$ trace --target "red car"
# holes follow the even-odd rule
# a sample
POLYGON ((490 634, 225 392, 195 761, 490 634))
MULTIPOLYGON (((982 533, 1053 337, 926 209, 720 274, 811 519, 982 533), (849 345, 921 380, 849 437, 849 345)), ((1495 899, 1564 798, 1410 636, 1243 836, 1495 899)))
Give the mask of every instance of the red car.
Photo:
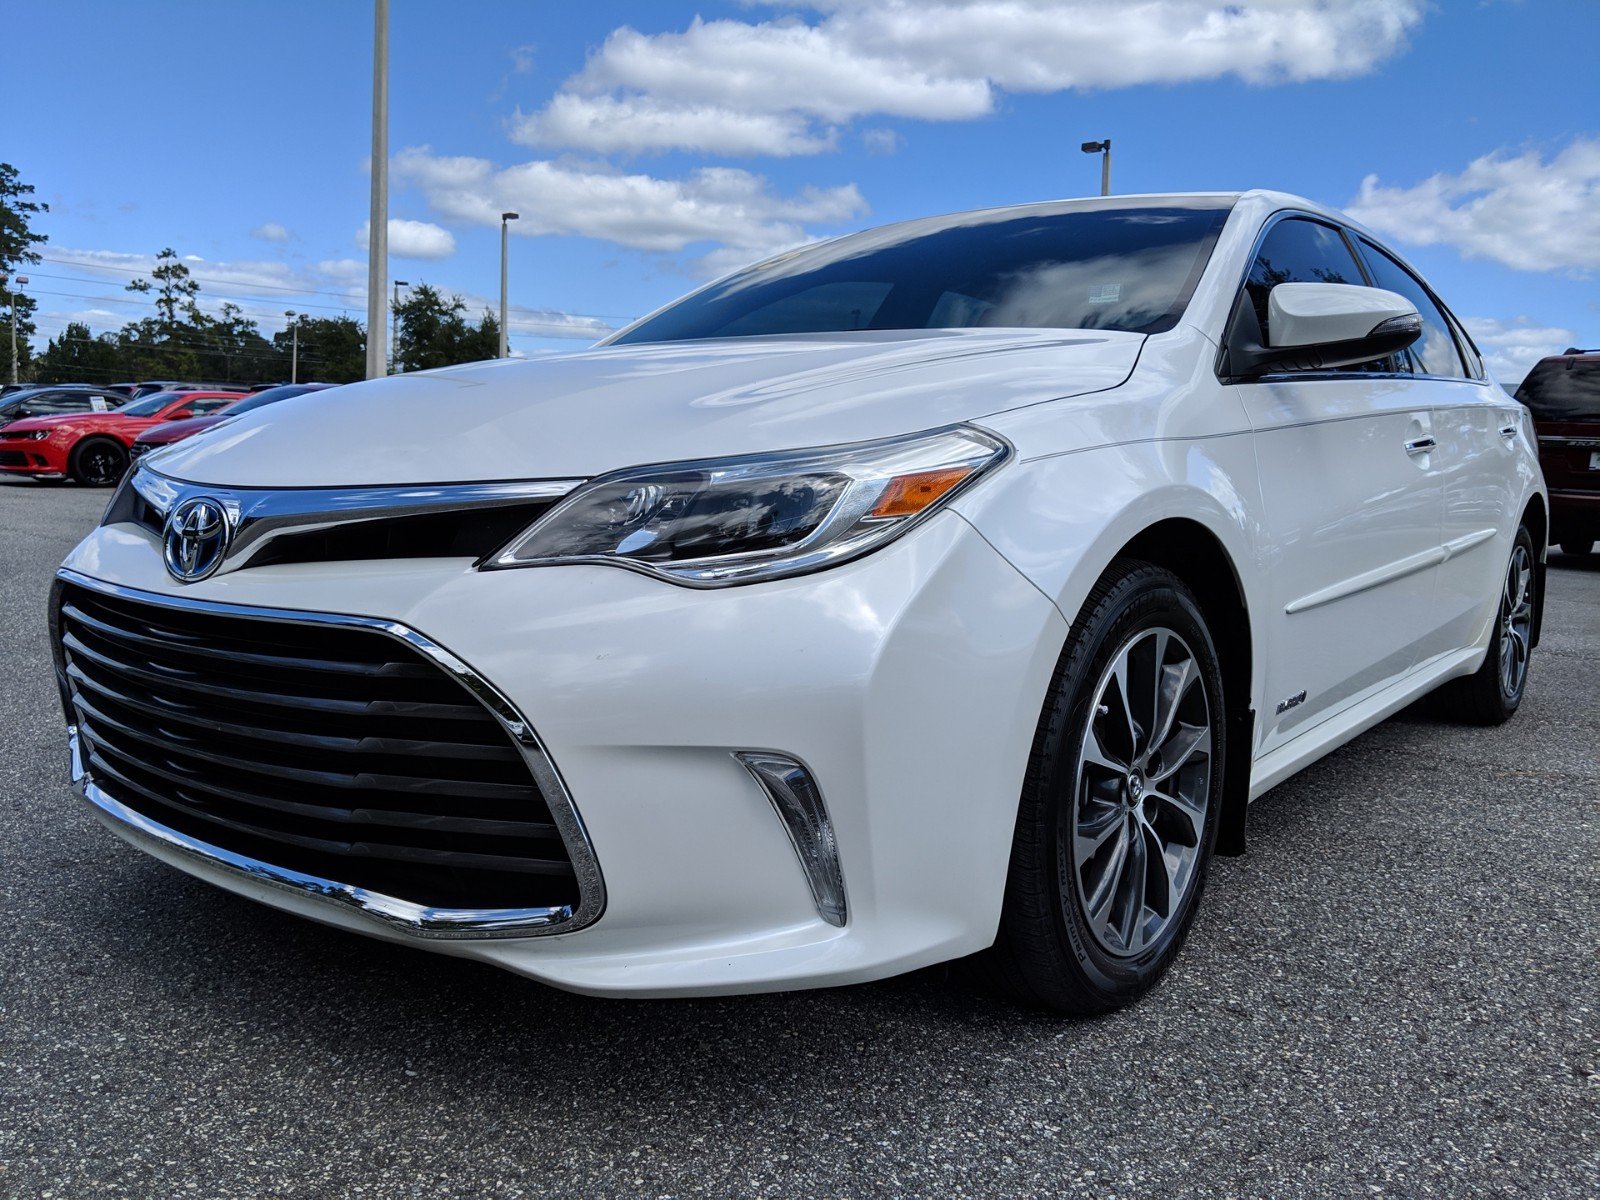
POLYGON ((214 426, 225 419, 299 395, 328 388, 336 385, 322 383, 280 385, 252 393, 244 399, 206 415, 162 423, 145 430, 136 437, 130 449, 131 458, 136 461, 146 453, 192 436, 214 426))
POLYGON ((1516 398, 1530 410, 1537 436, 1541 464, 1550 493, 1551 540, 1570 556, 1588 554, 1600 538, 1600 351, 1569 349, 1565 354, 1545 358, 1534 367, 1516 393, 1516 398))
POLYGON ((91 486, 109 486, 119 481, 129 462, 129 449, 138 434, 161 423, 205 415, 243 398, 244 393, 217 391, 156 392, 112 412, 73 413, 19 420, 0 428, 0 472, 44 479, 69 479, 91 486))

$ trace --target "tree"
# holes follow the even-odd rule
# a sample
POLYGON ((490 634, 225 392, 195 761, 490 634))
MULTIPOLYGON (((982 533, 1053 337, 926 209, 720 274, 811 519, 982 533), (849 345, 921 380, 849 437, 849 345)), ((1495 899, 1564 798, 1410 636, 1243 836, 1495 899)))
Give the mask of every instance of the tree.
MULTIPOLYGON (((40 256, 34 247, 44 244, 48 236, 34 231, 31 226, 32 218, 48 210, 48 204, 30 199, 35 191, 34 186, 22 183, 17 169, 10 163, 0 162, 0 274, 12 280, 24 265, 39 263, 40 256)), ((16 337, 19 366, 27 366, 32 356, 30 339, 35 332, 34 316, 37 300, 7 282, 8 299, 15 305, 16 337)), ((10 330, 6 328, 6 353, 8 357, 10 330)), ((6 315, 10 318, 12 310, 8 306, 6 315)))
POLYGON ((180 310, 191 323, 197 324, 201 317, 196 298, 200 289, 198 282, 192 279, 189 270, 170 246, 158 253, 156 268, 150 273, 155 285, 149 280, 138 278, 126 285, 126 290, 142 294, 156 292, 155 304, 159 313, 162 332, 169 337, 176 332, 180 323, 178 317, 180 310))
MULTIPOLYGON (((355 319, 343 315, 336 317, 298 317, 299 380, 335 383, 357 382, 365 378, 366 341, 364 327, 355 319)), ((272 345, 277 367, 271 378, 288 378, 293 335, 287 329, 274 335, 272 345)))
POLYGON ((419 283, 396 308, 398 328, 395 347, 395 358, 398 369, 408 372, 494 358, 498 351, 499 328, 496 318, 486 311, 477 326, 470 325, 465 318, 466 303, 460 296, 452 295, 447 299, 429 285, 419 283))
POLYGON ((128 378, 121 368, 121 355, 115 334, 93 335, 87 323, 72 322, 56 337, 50 340, 45 350, 34 362, 33 380, 42 383, 83 382, 108 383, 128 378))

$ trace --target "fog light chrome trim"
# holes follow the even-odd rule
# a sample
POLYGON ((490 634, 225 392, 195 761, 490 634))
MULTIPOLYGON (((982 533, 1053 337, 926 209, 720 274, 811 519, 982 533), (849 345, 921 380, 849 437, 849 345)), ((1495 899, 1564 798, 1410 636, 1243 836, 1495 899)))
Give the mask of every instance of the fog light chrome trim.
POLYGON ((808 768, 792 756, 766 751, 739 751, 734 754, 767 796, 789 836, 811 892, 817 912, 827 923, 842 928, 847 922, 846 894, 834 831, 818 784, 808 768))

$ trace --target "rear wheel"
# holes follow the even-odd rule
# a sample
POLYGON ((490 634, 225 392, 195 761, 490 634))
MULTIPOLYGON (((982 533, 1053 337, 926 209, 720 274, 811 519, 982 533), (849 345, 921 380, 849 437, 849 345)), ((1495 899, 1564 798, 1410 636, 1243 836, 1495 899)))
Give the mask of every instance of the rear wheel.
POLYGON ((1524 695, 1532 647, 1536 580, 1533 540, 1525 526, 1518 530, 1503 580, 1497 611, 1486 658, 1476 674, 1451 684, 1441 693, 1450 715, 1471 724, 1500 725, 1514 715, 1524 695))
POLYGON ((75 482, 88 486, 111 486, 120 481, 128 462, 127 450, 118 442, 108 438, 86 439, 73 449, 69 463, 69 473, 75 482))
POLYGON ((1193 916, 1216 837, 1223 779, 1224 700, 1216 652, 1199 606, 1183 581, 1164 569, 1143 562, 1118 562, 1098 582, 1076 623, 1053 679, 1025 780, 999 933, 995 946, 973 965, 1024 1003, 1065 1013, 1097 1014, 1125 1005, 1155 984, 1178 952, 1193 916))
POLYGON ((1559 543, 1561 549, 1564 554, 1575 556, 1587 555, 1592 551, 1594 544, 1594 539, 1566 539, 1559 543))

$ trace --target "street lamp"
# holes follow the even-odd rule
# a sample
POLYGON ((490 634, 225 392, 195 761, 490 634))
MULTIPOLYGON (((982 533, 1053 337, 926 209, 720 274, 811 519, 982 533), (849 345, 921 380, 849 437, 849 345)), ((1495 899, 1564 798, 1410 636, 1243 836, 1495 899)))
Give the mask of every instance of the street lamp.
POLYGON ((0 275, 0 290, 5 290, 10 300, 10 382, 14 384, 18 382, 17 323, 16 308, 17 290, 26 285, 30 280, 25 276, 17 276, 13 281, 4 275, 0 275))
POLYGON ((390 360, 389 373, 403 373, 403 366, 398 357, 398 306, 400 302, 400 289, 410 286, 408 281, 397 280, 393 282, 393 292, 391 308, 390 360))
POLYGON ((519 214, 515 212, 502 212, 501 217, 501 274, 498 357, 502 359, 508 357, 508 336, 507 325, 508 291, 507 260, 508 254, 508 230, 509 222, 519 219, 519 214))
POLYGON ((367 326, 365 376, 370 380, 386 373, 385 327, 382 319, 382 292, 388 270, 388 152, 389 81, 388 53, 389 0, 374 0, 373 101, 368 242, 367 326))
POLYGON ((285 313, 292 336, 291 383, 297 383, 298 357, 298 314, 292 310, 286 310, 285 313))
POLYGON ((1102 141, 1089 141, 1081 144, 1081 149, 1085 154, 1103 153, 1101 183, 1101 196, 1107 196, 1111 195, 1111 140, 1108 138, 1102 141))

